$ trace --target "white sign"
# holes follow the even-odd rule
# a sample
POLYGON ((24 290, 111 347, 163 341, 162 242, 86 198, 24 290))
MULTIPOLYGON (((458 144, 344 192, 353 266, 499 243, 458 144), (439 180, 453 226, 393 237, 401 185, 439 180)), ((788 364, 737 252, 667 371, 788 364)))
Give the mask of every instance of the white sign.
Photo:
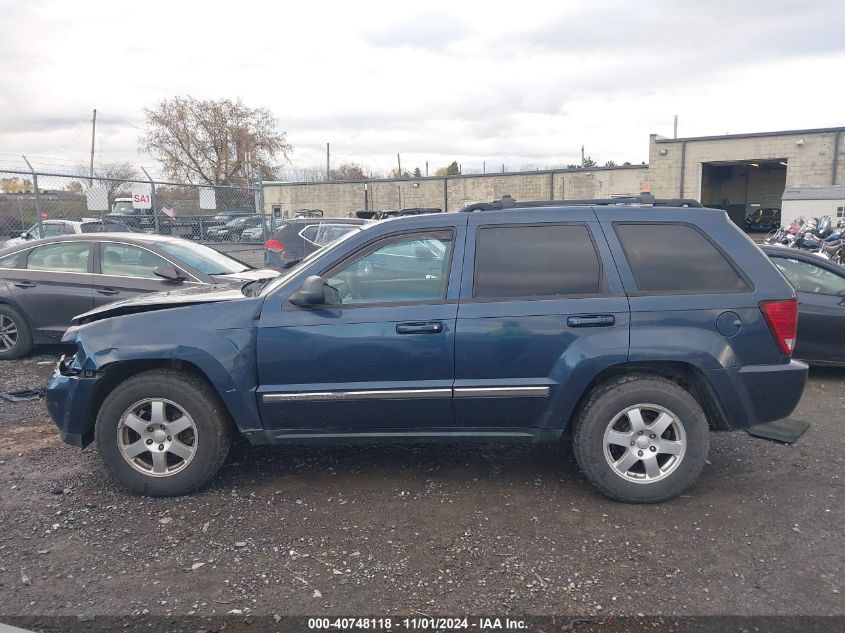
POLYGON ((103 187, 93 187, 87 190, 87 209, 90 211, 109 211, 108 190, 103 187))
POLYGON ((132 186, 132 198, 133 208, 144 210, 152 208, 152 202, 151 189, 149 185, 137 184, 132 186))
POLYGON ((208 210, 212 210, 216 209, 216 202, 215 189, 208 187, 201 187, 199 190, 199 205, 200 209, 208 210))

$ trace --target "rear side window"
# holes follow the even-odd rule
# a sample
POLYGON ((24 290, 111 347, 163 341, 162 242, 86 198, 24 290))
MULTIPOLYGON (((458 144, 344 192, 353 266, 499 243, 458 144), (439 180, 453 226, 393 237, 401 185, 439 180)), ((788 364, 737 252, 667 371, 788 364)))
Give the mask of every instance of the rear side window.
POLYGON ((26 255, 26 251, 20 251, 15 253, 14 253, 0 257, 0 268, 18 268, 20 262, 24 259, 26 255))
POLYGON ((715 293, 748 291, 749 287, 735 268, 707 237, 698 230, 688 225, 667 223, 655 224, 633 224, 615 223, 614 228, 621 243, 638 288, 642 292, 669 293, 687 293, 706 292, 715 293))
POLYGON ((480 299, 533 298, 600 294, 606 286, 602 267, 588 228, 579 224, 540 226, 512 225, 480 228, 477 233, 474 281, 474 296, 480 299))

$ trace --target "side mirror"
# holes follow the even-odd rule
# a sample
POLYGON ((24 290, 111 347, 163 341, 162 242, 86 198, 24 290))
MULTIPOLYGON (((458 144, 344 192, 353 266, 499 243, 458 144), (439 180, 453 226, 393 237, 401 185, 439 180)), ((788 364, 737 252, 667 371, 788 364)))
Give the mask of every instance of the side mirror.
POLYGON ((177 282, 185 281, 186 276, 174 266, 161 266, 153 269, 154 274, 168 281, 177 282))
POLYGON ((24 231, 25 232, 21 232, 20 237, 23 239, 29 239, 29 235, 28 232, 24 231))
POLYGON ((300 288, 290 295, 289 301, 295 305, 303 307, 310 307, 325 304, 326 300, 325 295, 324 281, 322 277, 316 275, 312 275, 307 278, 300 288))

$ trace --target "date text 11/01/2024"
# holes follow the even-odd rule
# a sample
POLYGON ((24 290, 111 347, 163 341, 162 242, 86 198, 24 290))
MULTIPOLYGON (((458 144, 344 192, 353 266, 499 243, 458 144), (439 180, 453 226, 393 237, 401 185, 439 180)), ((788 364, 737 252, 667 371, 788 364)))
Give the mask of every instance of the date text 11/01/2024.
POLYGON ((482 631, 503 630, 523 630, 527 629, 527 623, 520 619, 489 617, 470 618, 464 617, 452 618, 444 617, 376 618, 308 618, 308 630, 390 630, 394 628, 412 630, 451 630, 470 629, 482 631))

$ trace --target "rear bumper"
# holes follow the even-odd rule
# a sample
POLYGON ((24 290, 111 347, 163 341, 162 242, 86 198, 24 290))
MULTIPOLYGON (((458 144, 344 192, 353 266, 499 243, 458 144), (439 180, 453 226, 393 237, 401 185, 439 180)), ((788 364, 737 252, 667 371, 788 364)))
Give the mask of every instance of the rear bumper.
POLYGON ((706 372, 723 406, 730 429, 741 429, 787 417, 794 411, 802 396, 808 373, 808 365, 802 362, 793 360, 786 364, 770 365, 755 365, 711 371, 706 372))

